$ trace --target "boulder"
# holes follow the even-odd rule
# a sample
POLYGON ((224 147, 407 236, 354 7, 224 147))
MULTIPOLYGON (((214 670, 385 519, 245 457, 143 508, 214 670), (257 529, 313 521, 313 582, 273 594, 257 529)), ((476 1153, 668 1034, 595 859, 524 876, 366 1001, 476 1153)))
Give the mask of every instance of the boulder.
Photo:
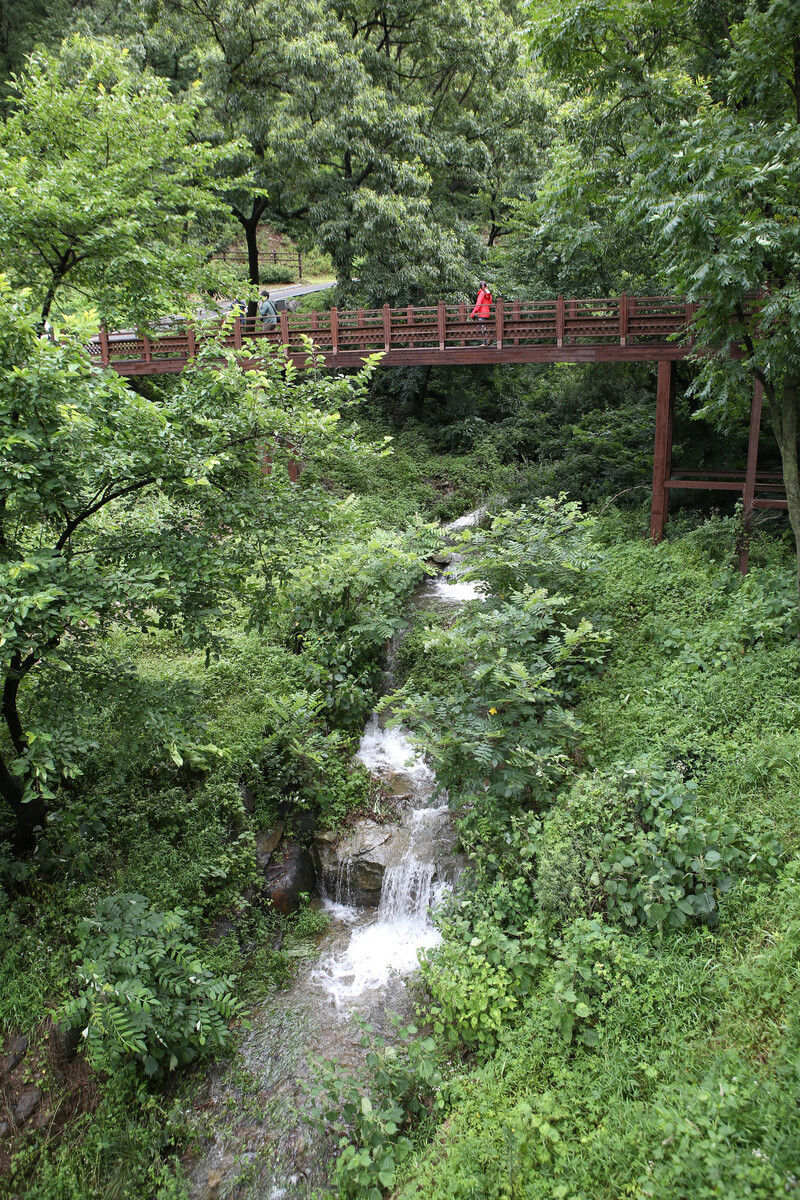
POLYGON ((263 870, 267 867, 271 856, 281 840, 285 826, 283 820, 269 829, 256 835, 256 855, 259 868, 263 870))
POLYGON ((315 884, 314 864, 308 851, 298 843, 283 843, 276 862, 272 862, 266 869, 266 892, 273 906, 281 913, 285 915, 298 910, 300 906, 300 894, 313 892, 315 884))
POLYGON ((54 1025, 51 1035, 51 1049, 57 1066, 61 1067, 75 1060, 81 1041, 81 1027, 71 1027, 54 1025))
POLYGON ((42 1096, 39 1089, 32 1085, 25 1088, 20 1095, 19 1099, 13 1110, 13 1118, 14 1122, 18 1127, 26 1121, 37 1111, 41 1103, 42 1096))
POLYGON ((25 1035, 16 1035, 8 1042, 0 1059, 0 1078, 10 1074, 19 1064, 28 1050, 29 1040, 25 1035))
POLYGON ((360 820, 348 834, 339 835, 326 831, 317 834, 314 840, 313 853, 321 889, 326 895, 339 902, 360 906, 378 906, 385 869, 402 854, 403 831, 394 826, 384 826, 370 820, 360 820))

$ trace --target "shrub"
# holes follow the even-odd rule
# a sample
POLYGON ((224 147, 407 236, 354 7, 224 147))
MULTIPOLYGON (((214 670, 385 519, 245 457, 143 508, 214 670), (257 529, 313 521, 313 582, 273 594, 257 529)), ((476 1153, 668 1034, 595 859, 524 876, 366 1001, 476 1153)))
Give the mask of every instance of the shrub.
POLYGON ((384 1192, 395 1185, 397 1169, 411 1154, 417 1142, 424 1139, 444 1105, 441 1090, 443 1079, 437 1059, 435 1041, 432 1037, 418 1038, 415 1026, 397 1027, 397 1044, 389 1044, 364 1023, 361 1044, 367 1050, 366 1065, 370 1073, 369 1089, 360 1088, 352 1078, 329 1066, 314 1090, 317 1122, 339 1134, 341 1151, 335 1165, 334 1176, 341 1197, 380 1200, 384 1192))
POLYGON ((231 979, 215 979, 198 958, 182 910, 165 913, 154 911, 145 897, 133 893, 104 898, 97 904, 93 918, 84 918, 79 927, 79 945, 74 956, 80 964, 78 974, 83 986, 77 997, 63 1006, 57 1018, 70 1027, 82 1026, 89 1057, 99 1069, 112 1070, 133 1062, 151 1076, 160 1074, 227 1042, 229 1022, 240 1015, 242 1009, 231 993, 231 979))

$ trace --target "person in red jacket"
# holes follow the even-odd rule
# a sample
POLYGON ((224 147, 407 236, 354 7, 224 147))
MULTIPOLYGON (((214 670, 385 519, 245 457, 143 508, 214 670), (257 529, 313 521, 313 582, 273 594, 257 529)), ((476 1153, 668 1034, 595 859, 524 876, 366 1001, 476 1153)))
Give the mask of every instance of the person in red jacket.
MULTIPOLYGON (((480 282, 476 303, 471 314, 471 319, 474 319, 481 323, 489 322, 492 302, 492 294, 485 281, 480 282)), ((484 327, 484 334, 483 345, 489 346, 488 334, 488 330, 484 327)))

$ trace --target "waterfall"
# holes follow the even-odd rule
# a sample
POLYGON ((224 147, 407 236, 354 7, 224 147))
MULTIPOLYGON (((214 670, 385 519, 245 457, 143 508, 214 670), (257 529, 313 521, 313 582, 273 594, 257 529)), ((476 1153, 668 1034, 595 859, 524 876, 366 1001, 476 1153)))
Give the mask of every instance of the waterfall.
POLYGON ((369 914, 351 906, 350 874, 353 861, 345 857, 339 866, 334 896, 325 903, 334 918, 348 921, 354 926, 347 946, 322 958, 311 979, 329 994, 338 1009, 349 1009, 365 994, 385 987, 392 975, 404 975, 416 968, 419 950, 436 945, 441 936, 429 918, 429 909, 439 901, 448 884, 435 856, 444 827, 448 822, 448 806, 433 807, 431 802, 436 783, 434 774, 410 744, 402 730, 382 730, 375 715, 367 724, 357 756, 386 786, 409 791, 414 807, 407 810, 389 845, 378 908, 369 914))

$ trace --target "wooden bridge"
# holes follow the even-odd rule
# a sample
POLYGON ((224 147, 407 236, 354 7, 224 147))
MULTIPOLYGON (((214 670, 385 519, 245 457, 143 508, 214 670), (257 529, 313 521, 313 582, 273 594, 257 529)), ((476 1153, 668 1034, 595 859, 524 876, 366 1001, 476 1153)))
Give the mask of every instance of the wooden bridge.
MULTIPOLYGON (((673 470, 671 458, 674 405, 673 364, 694 350, 693 322, 698 306, 670 296, 622 296, 610 298, 496 301, 488 322, 470 321, 466 305, 406 306, 290 314, 282 311, 276 327, 265 332, 262 319, 238 315, 226 325, 200 326, 174 321, 153 336, 135 332, 110 333, 103 328, 89 346, 96 364, 130 376, 181 372, 209 338, 238 352, 243 368, 260 366, 260 347, 278 349, 299 367, 358 368, 370 354, 382 353, 381 366, 467 365, 513 363, 648 361, 659 363, 650 537, 655 542, 662 540, 672 489, 708 489, 740 493, 748 527, 755 508, 787 509, 780 474, 757 472, 757 461, 762 401, 761 384, 754 387, 746 470, 710 473, 673 470)), ((756 296, 744 316, 751 319, 758 309, 756 296)), ((742 570, 747 570, 747 546, 739 557, 742 570)))
POLYGON ((490 320, 483 323, 469 320, 467 304, 396 308, 337 310, 299 314, 281 313, 274 331, 264 332, 262 319, 237 315, 226 331, 174 322, 152 337, 139 333, 100 333, 90 345, 96 362, 129 376, 180 372, 209 336, 215 336, 222 345, 242 352, 243 365, 257 364, 259 346, 278 346, 301 367, 307 365, 309 339, 317 366, 348 368, 358 367, 370 353, 383 353, 382 366, 445 365, 488 363, 634 361, 676 360, 684 357, 693 349, 692 326, 696 306, 674 297, 636 297, 625 295, 613 298, 495 302, 490 320))

